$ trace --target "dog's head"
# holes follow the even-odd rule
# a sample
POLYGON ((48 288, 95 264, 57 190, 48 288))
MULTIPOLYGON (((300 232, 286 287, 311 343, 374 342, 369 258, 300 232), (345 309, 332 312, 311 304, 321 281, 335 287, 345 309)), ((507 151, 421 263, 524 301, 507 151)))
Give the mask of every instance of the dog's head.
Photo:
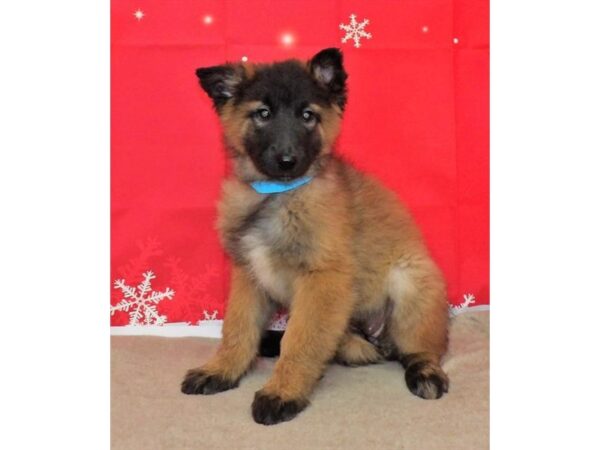
POLYGON ((223 125, 226 143, 234 158, 238 174, 248 181, 260 179, 290 180, 316 171, 320 162, 328 155, 338 134, 342 114, 346 101, 346 73, 343 68, 341 51, 331 48, 320 52, 307 62, 291 60, 266 65, 230 64, 198 69, 196 73, 202 87, 212 99, 223 125))

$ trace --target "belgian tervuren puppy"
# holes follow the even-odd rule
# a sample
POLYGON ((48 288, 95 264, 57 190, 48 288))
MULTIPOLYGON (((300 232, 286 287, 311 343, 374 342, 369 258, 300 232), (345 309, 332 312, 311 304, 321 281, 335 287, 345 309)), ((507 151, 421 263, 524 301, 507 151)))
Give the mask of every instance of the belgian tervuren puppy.
POLYGON ((347 99, 346 74, 339 49, 325 49, 307 62, 291 60, 266 65, 242 63, 197 69, 201 85, 212 100, 220 118, 233 173, 224 183, 218 223, 223 244, 232 260, 231 290, 224 321, 222 342, 216 354, 204 366, 188 371, 180 389, 187 394, 212 394, 234 388, 256 358, 261 336, 276 306, 289 308, 290 318, 281 343, 281 353, 269 382, 255 395, 251 410, 256 423, 273 424, 292 419, 309 404, 310 394, 331 360, 350 365, 372 364, 385 358, 399 360, 405 368, 405 378, 411 393, 426 399, 438 399, 448 388, 448 379, 439 362, 446 349, 448 315, 444 280, 407 210, 398 202, 395 195, 332 153, 347 99))

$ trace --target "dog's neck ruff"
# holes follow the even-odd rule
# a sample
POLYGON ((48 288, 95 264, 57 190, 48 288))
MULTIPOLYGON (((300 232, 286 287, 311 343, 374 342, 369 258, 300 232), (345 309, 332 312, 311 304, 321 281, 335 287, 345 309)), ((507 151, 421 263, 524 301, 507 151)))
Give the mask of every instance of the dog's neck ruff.
POLYGON ((255 181, 250 183, 251 187, 259 194, 268 194, 281 193, 291 191, 297 188, 310 182, 314 178, 311 176, 305 176, 289 182, 275 181, 255 181))

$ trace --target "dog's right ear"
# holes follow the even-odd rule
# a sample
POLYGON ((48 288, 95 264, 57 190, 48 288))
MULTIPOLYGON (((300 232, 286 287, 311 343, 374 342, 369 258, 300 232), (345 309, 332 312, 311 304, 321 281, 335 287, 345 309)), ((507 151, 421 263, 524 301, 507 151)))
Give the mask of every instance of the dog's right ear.
POLYGON ((237 88, 243 78, 243 69, 232 64, 196 69, 196 74, 200 81, 201 86, 212 99, 216 108, 223 106, 228 100, 234 96, 237 88))

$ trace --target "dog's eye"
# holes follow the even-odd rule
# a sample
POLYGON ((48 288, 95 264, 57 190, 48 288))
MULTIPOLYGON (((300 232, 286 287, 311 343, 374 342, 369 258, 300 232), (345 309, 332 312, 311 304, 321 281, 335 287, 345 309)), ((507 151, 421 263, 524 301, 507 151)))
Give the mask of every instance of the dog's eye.
POLYGON ((266 108, 260 108, 255 111, 255 117, 263 121, 268 121, 271 117, 271 112, 266 108))
POLYGON ((305 123, 309 123, 313 122, 316 118, 315 113, 310 110, 306 109, 308 110, 304 110, 302 114, 302 117, 305 123))

